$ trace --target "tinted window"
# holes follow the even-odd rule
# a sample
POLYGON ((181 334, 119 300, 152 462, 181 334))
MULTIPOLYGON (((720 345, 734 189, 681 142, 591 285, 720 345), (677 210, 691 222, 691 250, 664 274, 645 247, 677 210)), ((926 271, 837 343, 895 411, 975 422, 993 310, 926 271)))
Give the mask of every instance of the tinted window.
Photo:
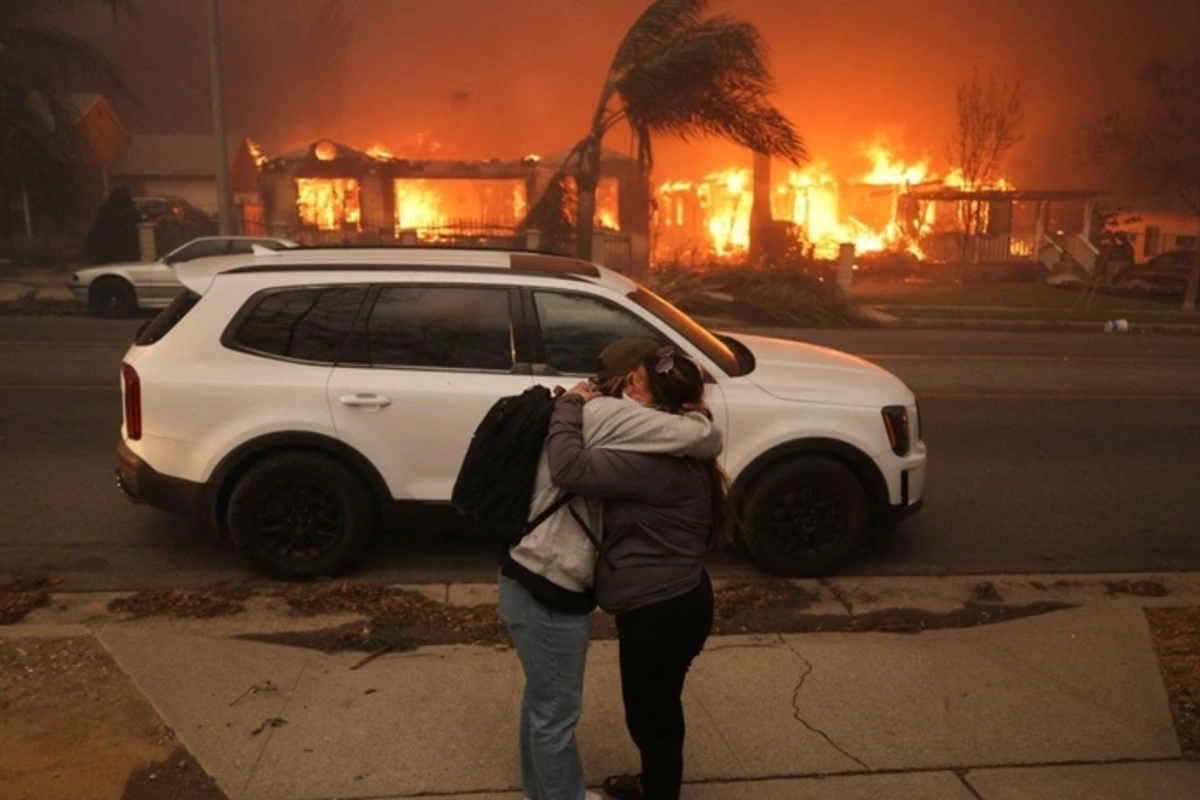
POLYGON ((598 357, 602 349, 611 342, 624 338, 646 338, 661 342, 666 342, 661 334, 627 312, 596 298, 552 292, 534 292, 534 300, 545 345, 545 364, 558 372, 578 374, 590 374, 596 371, 598 357))
POLYGON ((169 263, 175 264, 201 258, 224 255, 229 242, 223 239, 210 239, 190 243, 177 251, 168 256, 169 263))
POLYGON ((267 354, 300 360, 329 363, 337 360, 339 348, 351 329, 367 291, 365 287, 328 287, 277 291, 264 295, 235 333, 233 340, 238 347, 267 354))
POLYGON ((494 370, 510 370, 513 365, 513 349, 507 290, 451 287, 388 287, 381 290, 368 320, 365 342, 355 350, 358 360, 376 366, 494 370))
POLYGON ((191 291, 183 291, 173 301, 140 330, 136 338, 135 343, 140 346, 147 346, 160 340, 195 306, 201 296, 191 291))
POLYGON ((640 285, 636 290, 628 294, 628 298, 650 312, 684 337, 724 370, 730 377, 744 374, 743 365, 730 347, 686 314, 662 298, 640 285))

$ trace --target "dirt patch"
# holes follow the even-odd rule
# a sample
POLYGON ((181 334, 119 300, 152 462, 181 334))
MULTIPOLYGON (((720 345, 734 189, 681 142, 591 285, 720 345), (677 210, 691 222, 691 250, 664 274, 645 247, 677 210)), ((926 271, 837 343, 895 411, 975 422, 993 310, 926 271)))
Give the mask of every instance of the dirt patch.
POLYGON ((105 650, 91 637, 0 640, 0 774, 5 775, 4 797, 16 800, 43 800, 47 798, 94 798, 98 800, 147 800, 161 797, 176 800, 221 800, 225 797, 194 760, 182 750, 175 736, 105 650))
POLYGON ((1149 608, 1145 609, 1182 752, 1185 758, 1200 761, 1200 607, 1179 607, 1175 608, 1149 608))
POLYGON ((0 588, 0 625, 10 625, 20 622, 32 609, 46 605, 49 601, 49 587, 60 584, 61 580, 54 577, 43 577, 34 579, 18 579, 0 588))
POLYGON ((154 616, 166 616, 180 618, 209 618, 233 615, 245 610, 244 602, 255 593, 249 587, 231 584, 219 584, 206 589, 193 591, 170 589, 148 590, 110 601, 106 607, 110 612, 126 614, 136 619, 154 616))
POLYGON ((120 800, 162 800, 167 797, 176 800, 227 800, 227 796, 189 753, 178 746, 165 760, 144 765, 134 771, 130 776, 120 800))
POLYGON ((1106 593, 1110 596, 1118 596, 1125 595, 1141 597, 1164 597, 1170 595, 1170 591, 1162 582, 1150 580, 1142 580, 1138 581, 1106 582, 1106 593))
POLYGON ((746 633, 773 632, 787 632, 819 596, 814 593, 782 580, 725 587, 714 593, 714 635, 746 633))

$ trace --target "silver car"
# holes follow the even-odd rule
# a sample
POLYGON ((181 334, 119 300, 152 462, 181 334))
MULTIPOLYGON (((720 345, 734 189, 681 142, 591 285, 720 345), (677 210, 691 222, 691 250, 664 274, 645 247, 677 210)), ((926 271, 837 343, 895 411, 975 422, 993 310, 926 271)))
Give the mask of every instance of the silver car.
POLYGON ((175 273, 175 266, 196 259, 225 255, 250 254, 254 246, 275 250, 298 248, 300 244, 287 239, 247 236, 212 236, 193 239, 154 262, 136 262, 108 264, 80 270, 73 274, 69 286, 77 300, 86 302, 92 314, 105 317, 126 317, 141 309, 166 307, 183 288, 175 273))

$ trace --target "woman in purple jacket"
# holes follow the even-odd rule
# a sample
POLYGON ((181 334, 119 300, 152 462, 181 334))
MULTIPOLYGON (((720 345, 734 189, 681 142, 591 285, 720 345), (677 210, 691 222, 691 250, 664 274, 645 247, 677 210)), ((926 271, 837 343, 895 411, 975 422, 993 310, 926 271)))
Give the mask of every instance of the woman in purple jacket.
MULTIPOLYGON (((620 670, 627 728, 641 755, 641 774, 610 777, 602 784, 607 794, 618 799, 677 800, 681 788, 685 728, 681 698, 686 673, 708 637, 713 621, 713 589, 703 564, 708 549, 730 540, 732 519, 726 478, 715 459, 702 460, 652 454, 585 448, 581 432, 582 405, 599 395, 581 383, 557 400, 546 445, 553 481, 563 490, 604 498, 602 556, 596 565, 595 590, 598 606, 615 615, 618 630, 620 670)), ((628 379, 625 395, 630 399, 674 414, 704 408, 705 372, 692 358, 667 346, 644 358, 628 379)))

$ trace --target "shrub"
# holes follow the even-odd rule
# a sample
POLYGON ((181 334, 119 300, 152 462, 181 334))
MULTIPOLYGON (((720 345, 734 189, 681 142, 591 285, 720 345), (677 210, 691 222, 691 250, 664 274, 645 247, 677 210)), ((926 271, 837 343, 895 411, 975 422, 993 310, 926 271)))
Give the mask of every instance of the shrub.
POLYGON ((86 236, 84 244, 84 254, 89 264, 103 264, 124 261, 140 261, 140 251, 138 232, 139 213, 128 190, 122 187, 114 190, 99 208, 94 221, 86 236))
POLYGON ((675 263, 657 268, 647 278, 647 285, 689 314, 730 319, 764 325, 789 325, 813 327, 847 327, 867 324, 856 308, 829 280, 807 273, 799 261, 781 265, 752 266, 742 263, 718 263, 688 268, 675 263))

